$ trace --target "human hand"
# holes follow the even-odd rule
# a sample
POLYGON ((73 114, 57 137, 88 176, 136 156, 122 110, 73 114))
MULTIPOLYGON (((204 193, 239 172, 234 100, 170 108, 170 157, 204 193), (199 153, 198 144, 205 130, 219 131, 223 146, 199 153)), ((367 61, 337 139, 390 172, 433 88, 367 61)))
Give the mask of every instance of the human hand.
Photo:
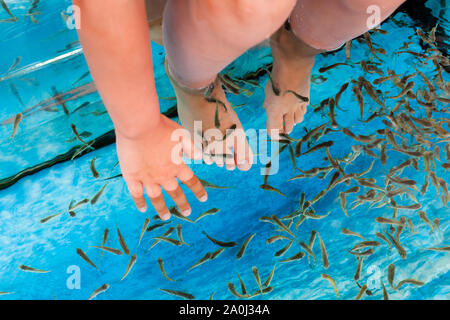
POLYGON ((138 209, 143 213, 148 209, 144 196, 144 189, 156 211, 163 220, 168 220, 171 216, 164 200, 161 189, 165 190, 177 205, 183 215, 187 216, 191 213, 191 209, 182 190, 178 184, 177 179, 184 184, 195 194, 199 201, 203 202, 207 201, 207 194, 200 181, 182 159, 182 154, 192 159, 202 159, 202 153, 195 145, 185 130, 180 125, 160 114, 160 120, 147 131, 138 137, 126 137, 116 129, 117 151, 122 173, 134 202, 138 209), (180 139, 174 139, 174 130, 179 130, 175 135, 180 139))

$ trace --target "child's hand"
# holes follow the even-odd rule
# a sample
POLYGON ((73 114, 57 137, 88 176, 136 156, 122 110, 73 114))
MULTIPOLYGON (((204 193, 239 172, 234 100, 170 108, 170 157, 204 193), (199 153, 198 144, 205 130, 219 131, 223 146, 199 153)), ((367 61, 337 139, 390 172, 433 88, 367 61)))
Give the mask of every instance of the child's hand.
POLYGON ((202 159, 201 151, 196 148, 189 135, 185 134, 183 128, 173 121, 162 115, 159 122, 139 137, 132 138, 124 136, 116 129, 117 141, 117 151, 123 176, 126 182, 131 195, 139 211, 145 212, 147 207, 144 197, 144 188, 151 202, 161 219, 166 220, 170 218, 170 214, 163 197, 161 187, 169 194, 180 210, 183 215, 187 216, 191 213, 191 209, 182 190, 178 184, 177 179, 189 187, 199 200, 203 202, 207 200, 207 193, 199 180, 182 160, 181 154, 193 159, 202 159), (176 141, 172 141, 173 130, 179 130, 183 137, 176 141))

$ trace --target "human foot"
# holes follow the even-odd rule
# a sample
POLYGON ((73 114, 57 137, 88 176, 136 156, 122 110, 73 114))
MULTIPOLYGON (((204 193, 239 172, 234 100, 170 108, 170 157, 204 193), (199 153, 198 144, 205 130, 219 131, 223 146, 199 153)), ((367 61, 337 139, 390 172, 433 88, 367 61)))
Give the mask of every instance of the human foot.
POLYGON ((310 77, 312 68, 314 65, 314 56, 320 51, 310 48, 300 40, 290 31, 283 26, 270 38, 273 58, 272 81, 268 82, 265 90, 266 98, 263 106, 266 111, 267 117, 267 129, 269 134, 272 139, 279 139, 279 133, 283 133, 287 134, 291 133, 295 125, 302 122, 309 102, 310 90, 310 77))
POLYGON ((190 132, 192 137, 201 138, 203 143, 204 162, 208 164, 215 163, 220 167, 226 166, 227 170, 234 170, 236 167, 241 170, 245 171, 250 169, 253 159, 253 155, 248 143, 241 123, 235 112, 227 100, 218 77, 213 84, 208 89, 190 89, 178 83, 171 74, 166 64, 166 69, 175 91, 177 98, 177 106, 179 119, 184 128, 190 132), (200 122, 201 126, 199 129, 195 122, 200 122))

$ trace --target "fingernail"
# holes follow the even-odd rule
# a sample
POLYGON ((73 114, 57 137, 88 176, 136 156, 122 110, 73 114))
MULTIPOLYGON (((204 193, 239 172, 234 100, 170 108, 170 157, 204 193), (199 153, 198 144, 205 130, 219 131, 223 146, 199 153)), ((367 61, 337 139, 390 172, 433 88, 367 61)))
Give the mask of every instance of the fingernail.
POLYGON ((147 207, 142 207, 137 209, 139 210, 139 211, 143 213, 145 213, 147 209, 147 207))
POLYGON ((161 219, 165 221, 169 220, 171 216, 169 212, 168 212, 164 214, 162 214, 161 219))
POLYGON ((185 210, 181 212, 183 216, 187 217, 188 216, 191 214, 191 209, 186 209, 188 210, 185 210))
POLYGON ((208 198, 208 197, 209 196, 205 195, 203 196, 198 200, 201 202, 206 202, 208 198))

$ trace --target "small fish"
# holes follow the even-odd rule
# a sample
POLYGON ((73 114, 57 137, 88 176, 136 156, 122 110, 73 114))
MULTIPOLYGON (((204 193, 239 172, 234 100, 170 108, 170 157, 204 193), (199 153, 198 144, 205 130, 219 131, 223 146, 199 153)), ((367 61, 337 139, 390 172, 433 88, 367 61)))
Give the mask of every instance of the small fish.
POLYGON ((364 240, 367 239, 361 235, 362 234, 357 233, 345 228, 343 228, 342 230, 341 228, 341 233, 345 234, 346 235, 355 236, 360 238, 364 240))
POLYGON ((291 240, 286 246, 282 248, 278 251, 275 254, 276 258, 277 257, 284 255, 284 253, 286 253, 292 245, 293 244, 293 240, 291 240))
POLYGON ((324 279, 329 281, 333 288, 335 292, 337 297, 339 298, 340 297, 338 289, 335 282, 333 278, 327 274, 323 274, 320 276, 324 279))
POLYGON ((363 262, 363 257, 361 257, 358 259, 358 263, 356 271, 354 276, 354 280, 357 281, 359 280, 362 268, 363 262))
POLYGON ((177 236, 181 243, 186 245, 190 245, 186 243, 183 238, 182 233, 182 225, 180 224, 179 223, 176 227, 177 236))
POLYGON ((286 197, 286 195, 282 193, 282 192, 275 188, 269 185, 265 184, 264 184, 259 187, 262 189, 268 191, 270 191, 278 193, 278 194, 286 197))
POLYGON ((92 300, 93 299, 101 293, 102 293, 109 289, 110 285, 109 284, 105 284, 101 286, 94 291, 88 299, 88 300, 92 300))
POLYGON ((23 118, 23 117, 22 113, 20 113, 16 115, 14 121, 13 131, 11 137, 12 139, 16 135, 18 127, 20 123, 23 118))
POLYGON ((383 299, 385 300, 389 300, 389 296, 387 291, 385 287, 383 282, 381 280, 381 284, 383 291, 383 299))
POLYGON ((90 71, 88 71, 86 72, 77 79, 72 85, 73 86, 85 78, 90 75, 90 71))
POLYGON ((398 289, 405 284, 412 284, 417 286, 421 286, 425 284, 424 282, 414 279, 405 279, 401 281, 397 284, 397 285, 395 289, 397 290, 398 289))
POLYGON ((369 249, 363 252, 357 252, 347 251, 353 255, 360 257, 368 256, 373 254, 374 253, 374 249, 370 248, 372 249, 369 249))
POLYGON ((133 254, 130 259, 129 263, 124 274, 120 280, 121 281, 126 277, 135 263, 137 259, 137 255, 135 254, 133 254))
POLYGON ((399 221, 382 217, 379 217, 375 218, 375 221, 382 224, 387 224, 396 225, 405 226, 405 224, 399 221))
POLYGON ((320 68, 319 71, 321 73, 327 72, 328 71, 338 66, 344 65, 349 66, 349 64, 347 63, 335 63, 335 64, 325 67, 320 68))
POLYGON ((395 274, 395 266, 394 264, 390 264, 388 267, 388 281, 392 289, 393 288, 395 290, 394 282, 395 274))
POLYGON ((71 126, 72 130, 75 135, 77 139, 85 145, 87 144, 81 137, 79 133, 78 132, 77 128, 76 128, 75 124, 71 124, 71 126))
POLYGON ((84 199, 74 204, 73 203, 74 201, 69 204, 68 212, 69 211, 74 211, 80 207, 88 203, 89 203, 90 200, 86 198, 87 199, 84 199))
POLYGON ((158 264, 161 271, 161 272, 166 279, 172 282, 174 282, 177 280, 174 280, 167 276, 167 275, 164 268, 163 261, 161 258, 158 258, 158 264))
POLYGON ((193 269, 210 260, 211 260, 212 254, 213 253, 209 252, 205 254, 200 260, 190 267, 187 271, 188 272, 193 269))
POLYGON ((210 259, 212 260, 218 257, 225 249, 225 247, 222 247, 217 250, 211 253, 211 257, 210 259))
POLYGON ((56 213, 58 214, 54 214, 40 220, 40 223, 44 223, 57 216, 61 215, 63 213, 56 213))
POLYGON ((369 49, 374 56, 379 60, 382 60, 376 55, 376 51, 371 40, 370 34, 369 32, 365 32, 363 36, 369 48, 369 49))
POLYGON ((338 93, 336 94, 335 98, 335 102, 336 106, 338 105, 342 94, 346 91, 349 85, 349 82, 348 82, 344 84, 343 84, 340 89, 338 93))
POLYGON ((433 231, 434 233, 434 228, 432 223, 428 218, 425 212, 423 211, 419 211, 418 213, 420 218, 421 218, 422 222, 423 220, 430 228, 432 233, 433 231))
POLYGON ((275 82, 270 71, 267 68, 265 69, 269 77, 269 79, 271 83, 273 91, 276 96, 279 96, 280 94, 280 90, 278 86, 275 82))
POLYGON ((98 268, 89 258, 80 248, 77 248, 76 251, 79 256, 89 264, 95 268, 95 269, 99 270, 98 268))
POLYGON ((95 167, 95 163, 96 157, 95 157, 91 160, 90 164, 90 168, 92 173, 94 177, 94 178, 98 178, 99 176, 99 174, 95 167))
POLYGON ((268 277, 262 286, 263 287, 269 287, 270 284, 273 278, 275 270, 275 265, 274 265, 272 270, 268 277))
POLYGON ((363 78, 364 77, 359 77, 359 79, 363 86, 366 91, 373 100, 379 105, 383 108, 385 108, 385 106, 383 102, 379 99, 375 89, 370 82, 363 78))
POLYGON ((210 209, 205 212, 204 212, 197 217, 194 221, 194 223, 195 223, 201 219, 208 215, 213 215, 219 212, 221 210, 217 208, 213 208, 211 209, 210 209))
POLYGON ((271 244, 277 241, 282 240, 289 240, 291 239, 287 237, 282 235, 275 235, 277 236, 273 236, 268 239, 267 239, 266 243, 269 244, 271 244))
POLYGON ((361 288, 357 296, 356 296, 355 300, 360 300, 366 291, 368 287, 367 283, 366 285, 365 283, 361 288))
POLYGON ((308 210, 302 213, 309 219, 320 220, 325 218, 329 216, 331 212, 329 212, 326 214, 320 216, 320 215, 315 214, 308 210))
POLYGON ((331 127, 336 129, 337 127, 338 129, 338 125, 336 121, 335 115, 335 111, 334 109, 336 104, 334 99, 330 98, 329 103, 329 116, 331 123, 331 127))
POLYGON ((247 295, 247 292, 245 284, 241 278, 238 272, 237 274, 238 278, 240 282, 241 287, 241 291, 243 295, 247 295))
POLYGON ((279 261, 282 263, 289 262, 290 262, 302 259, 305 255, 306 254, 302 251, 299 252, 291 257, 284 260, 279 261))
POLYGON ((215 244, 224 247, 233 247, 237 244, 234 242, 224 242, 214 239, 208 235, 205 231, 202 231, 203 234, 211 241, 215 244))
POLYGON ((320 244, 322 259, 323 265, 325 269, 328 269, 329 265, 329 263, 326 249, 322 239, 319 233, 317 233, 320 244))
POLYGON ((352 42, 351 40, 347 42, 346 42, 345 46, 346 58, 348 60, 350 60, 351 56, 351 52, 352 42))
POLYGON ((391 250, 391 244, 387 238, 382 234, 379 232, 377 232, 376 235, 378 237, 387 243, 389 247, 389 250, 391 250))
POLYGON ((304 243, 300 241, 298 242, 299 244, 308 254, 310 256, 314 259, 314 264, 318 263, 317 262, 316 257, 310 246, 309 246, 304 243))
POLYGON ((185 299, 192 300, 193 300, 196 298, 191 294, 179 291, 174 290, 164 289, 160 288, 159 290, 160 290, 171 295, 181 297, 185 299))
POLYGON ((0 0, 0 3, 3 8, 8 14, 9 15, 13 18, 15 18, 15 17, 11 12, 4 0, 0 0))
POLYGON ((386 233, 386 234, 394 245, 398 252, 400 256, 404 259, 408 258, 407 257, 407 253, 406 251, 398 241, 388 233, 386 233))
POLYGON ((404 96, 410 91, 412 90, 415 84, 413 81, 411 81, 404 87, 398 95, 390 97, 387 97, 394 100, 399 99, 404 96))
POLYGON ((204 187, 204 188, 217 189, 227 189, 231 187, 229 187, 219 186, 208 182, 208 181, 200 179, 199 179, 201 183, 204 187))
POLYGON ((91 205, 95 205, 98 201, 99 199, 102 195, 105 189, 108 184, 109 183, 107 183, 102 186, 102 187, 94 196, 90 201, 91 205))
POLYGON ((143 237, 144 233, 145 233, 148 226, 150 222, 150 219, 148 218, 146 218, 143 225, 139 239, 138 246, 139 246, 143 237))
POLYGON ((164 241, 173 245, 177 246, 181 246, 182 244, 182 242, 178 240, 166 237, 156 237, 152 239, 154 239, 164 241))
POLYGON ((425 250, 435 251, 440 252, 449 252, 450 250, 450 246, 446 247, 438 247, 426 248, 425 250))
MULTIPOLYGON (((166 237, 170 235, 175 229, 174 227, 170 227, 162 236, 162 237, 166 237)), ((146 252, 147 252, 151 249, 157 244, 163 240, 157 239, 156 239, 150 247, 146 252)))
POLYGON ((322 149, 323 148, 331 147, 334 143, 333 141, 327 141, 322 143, 321 143, 313 147, 307 151, 302 154, 302 155, 306 155, 318 150, 322 149))
POLYGON ((192 220, 186 217, 185 217, 181 214, 176 206, 174 206, 169 208, 169 212, 176 217, 182 220, 186 221, 190 223, 195 223, 192 220))
POLYGON ((239 260, 242 258, 246 250, 246 249, 250 242, 256 234, 255 233, 251 235, 245 240, 245 241, 239 250, 236 256, 236 259, 239 260))
POLYGON ((221 128, 220 127, 219 112, 219 107, 217 103, 216 102, 216 107, 214 120, 214 124, 217 129, 221 128))
POLYGON ((356 97, 360 107, 360 114, 361 120, 363 120, 364 110, 364 101, 362 93, 359 87, 355 86, 352 89, 353 92, 356 97))
POLYGON ((290 93, 292 94, 298 99, 302 102, 307 103, 310 101, 309 98, 301 95, 292 90, 288 90, 284 93, 287 94, 285 93, 290 93))
POLYGON ((126 243, 123 237, 120 232, 119 228, 117 226, 117 231, 119 242, 122 248, 123 252, 127 255, 131 254, 126 243))
POLYGON ((380 242, 376 241, 363 241, 354 246, 351 250, 352 251, 358 250, 367 247, 380 246, 381 244, 380 242))
POLYGON ((261 282, 259 274, 257 267, 253 266, 252 268, 252 272, 254 276, 255 280, 256 281, 261 293, 262 293, 263 289, 262 288, 261 282))
POLYGON ((296 237, 290 230, 287 226, 282 223, 284 222, 281 222, 277 216, 273 215, 272 214, 272 218, 275 223, 276 224, 285 231, 295 238, 296 237))
POLYGON ((243 295, 238 292, 235 287, 233 283, 232 282, 228 282, 227 285, 231 293, 236 297, 241 299, 245 298, 249 298, 249 295, 243 295))
POLYGON ((122 251, 121 251, 117 249, 104 246, 93 246, 91 247, 99 249, 103 251, 104 251, 117 255, 121 255, 123 254, 122 251))
POLYGON ((340 202, 341 209, 342 209, 346 217, 347 216, 348 218, 348 214, 346 208, 346 197, 344 192, 340 192, 339 194, 340 202))
POLYGON ((170 222, 161 222, 163 223, 159 223, 149 226, 148 227, 146 230, 148 232, 150 232, 158 228, 162 227, 167 224, 170 224, 170 222))
POLYGON ((47 273, 51 271, 47 271, 33 268, 22 264, 23 265, 19 265, 19 269, 23 270, 24 271, 36 273, 47 273))

